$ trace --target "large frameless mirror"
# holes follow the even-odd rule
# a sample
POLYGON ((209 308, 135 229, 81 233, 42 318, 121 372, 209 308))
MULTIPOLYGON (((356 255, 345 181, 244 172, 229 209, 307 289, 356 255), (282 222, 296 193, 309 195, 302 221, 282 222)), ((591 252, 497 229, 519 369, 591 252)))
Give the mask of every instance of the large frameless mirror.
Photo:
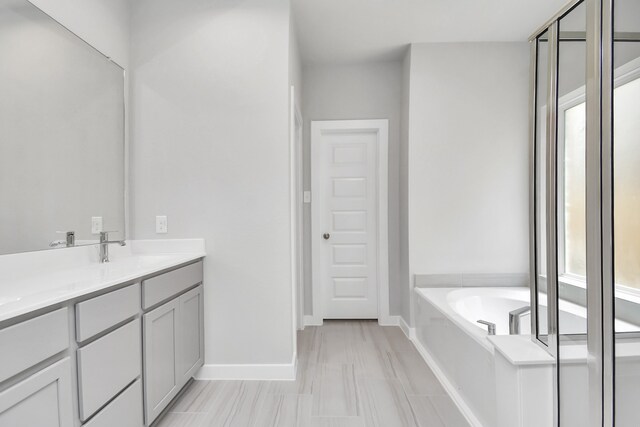
POLYGON ((0 255, 77 244, 95 243, 99 229, 119 231, 113 237, 123 238, 125 225, 124 202, 124 144, 125 126, 123 69, 26 0, 0 0, 0 126, 0 255))

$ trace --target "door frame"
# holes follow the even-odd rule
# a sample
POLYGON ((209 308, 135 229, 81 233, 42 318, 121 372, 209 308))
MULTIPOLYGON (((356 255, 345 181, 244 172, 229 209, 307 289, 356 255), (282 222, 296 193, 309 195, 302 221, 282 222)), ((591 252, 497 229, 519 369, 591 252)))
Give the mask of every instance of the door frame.
MULTIPOLYGON (((378 227, 376 235, 377 239, 377 268, 378 324, 392 324, 389 313, 389 268, 388 245, 388 130, 389 126, 387 118, 374 120, 327 120, 311 122, 311 190, 313 195, 319 186, 318 166, 317 162, 320 158, 320 138, 323 132, 339 130, 350 131, 376 131, 378 136, 377 145, 377 219, 378 227)), ((318 255, 322 247, 321 235, 322 231, 318 223, 322 213, 322 207, 316 202, 312 202, 311 210, 312 240, 312 303, 313 310, 312 317, 314 325, 322 325, 324 318, 323 294, 320 272, 322 268, 318 255)))
POLYGON ((293 310, 294 340, 294 350, 296 347, 296 331, 304 328, 304 240, 303 169, 303 118, 296 97, 296 88, 291 85, 290 90, 290 191, 291 239, 290 243, 291 249, 292 304, 293 310))

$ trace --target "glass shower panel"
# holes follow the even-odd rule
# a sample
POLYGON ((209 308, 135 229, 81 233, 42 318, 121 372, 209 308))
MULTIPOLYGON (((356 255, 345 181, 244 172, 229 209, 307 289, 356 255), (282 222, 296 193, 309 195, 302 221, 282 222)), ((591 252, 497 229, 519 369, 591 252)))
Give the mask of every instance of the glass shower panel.
POLYGON ((613 87, 613 191, 614 257, 615 369, 615 426, 620 427, 638 426, 638 404, 640 397, 640 305, 640 0, 616 0, 614 4, 613 87))
POLYGON ((535 274, 536 288, 538 302, 535 308, 537 311, 538 339, 546 344, 548 336, 546 302, 547 295, 546 242, 546 134, 547 130, 546 121, 547 112, 548 72, 548 30, 540 35, 536 41, 537 45, 535 117, 536 122, 535 137, 535 210, 536 270, 535 274))
POLYGON ((586 88, 586 2, 580 2, 559 20, 558 51, 557 122, 557 191, 557 288, 558 373, 559 422, 562 427, 580 427, 588 425, 589 404, 586 335, 587 331, 586 282, 586 156, 586 106, 585 102, 586 88))

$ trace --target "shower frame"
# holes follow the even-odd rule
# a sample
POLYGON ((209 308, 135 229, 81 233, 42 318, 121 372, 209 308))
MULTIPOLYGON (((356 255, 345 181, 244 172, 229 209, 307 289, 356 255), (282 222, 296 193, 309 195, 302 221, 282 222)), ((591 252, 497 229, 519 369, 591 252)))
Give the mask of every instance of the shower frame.
MULTIPOLYGON (((613 80, 613 0, 573 0, 533 33, 529 40, 531 54, 530 115, 530 255, 531 323, 532 339, 547 350, 555 359, 553 389, 554 397, 553 425, 559 427, 559 370, 558 355, 560 336, 558 332, 557 175, 557 141, 558 54, 559 40, 586 40, 587 59, 586 70, 586 170, 587 306, 587 363, 589 379, 589 418, 593 426, 614 427, 614 388, 615 350, 614 343, 613 198, 612 102, 613 80), (536 213, 537 133, 538 46, 545 31, 548 44, 546 110, 546 253, 547 291, 547 327, 546 344, 539 336, 537 315, 538 299, 537 226, 536 213), (559 21, 583 1, 587 7, 586 33, 559 33, 559 21)), ((636 37, 634 34, 618 34, 616 38, 636 37)))

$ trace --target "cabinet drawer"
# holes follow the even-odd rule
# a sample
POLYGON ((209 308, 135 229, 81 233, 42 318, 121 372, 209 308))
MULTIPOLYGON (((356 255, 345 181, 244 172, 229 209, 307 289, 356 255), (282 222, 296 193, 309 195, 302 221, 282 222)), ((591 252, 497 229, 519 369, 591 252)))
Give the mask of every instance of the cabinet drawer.
POLYGON ((0 352, 0 382, 5 380, 34 365, 68 348, 69 344, 69 330, 68 309, 64 308, 0 330, 0 348, 4 350, 0 352))
POLYGON ((202 282, 203 278, 203 272, 202 261, 198 262, 143 281, 142 288, 143 308, 147 309, 180 293, 189 288, 202 282))
POLYGON ((136 319, 77 351, 78 366, 78 377, 80 408, 80 415, 83 422, 87 419, 98 409, 106 403, 140 375, 141 369, 141 327, 140 320, 136 319))
POLYGON ((140 296, 140 284, 135 284, 130 286, 114 291, 80 303, 76 304, 76 333, 77 341, 81 342, 111 327, 136 315, 140 310, 141 305, 140 296))
POLYGON ((138 379, 115 399, 93 417, 84 427, 141 427, 143 423, 142 388, 140 379, 138 379))
POLYGON ((8 389, 0 393, 0 426, 23 427, 56 427, 73 425, 73 399, 71 379, 71 369, 69 357, 58 362, 40 371, 8 389))

